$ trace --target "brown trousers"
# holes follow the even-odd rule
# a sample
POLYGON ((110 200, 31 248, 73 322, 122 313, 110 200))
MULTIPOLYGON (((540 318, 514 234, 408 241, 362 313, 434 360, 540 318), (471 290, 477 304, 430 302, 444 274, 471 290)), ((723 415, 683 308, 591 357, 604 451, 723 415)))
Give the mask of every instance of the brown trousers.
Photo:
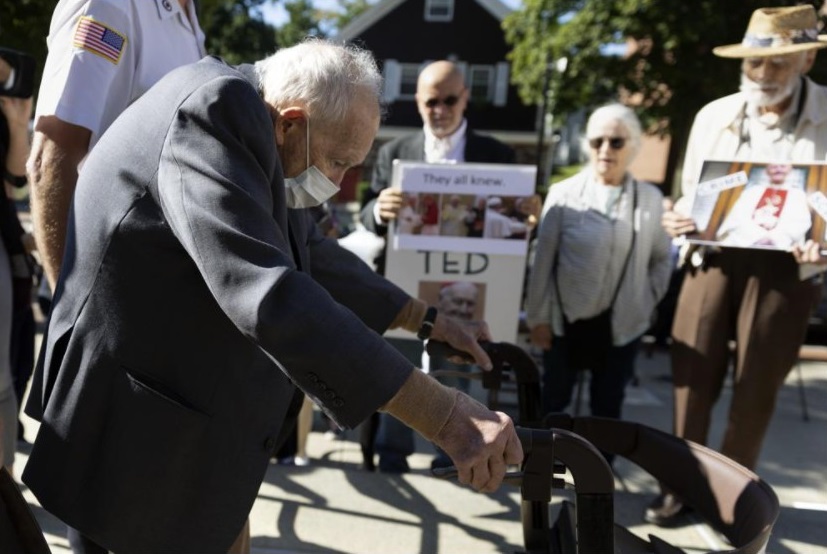
POLYGON ((673 327, 672 366, 674 385, 674 431, 676 435, 706 445, 713 407, 720 395, 731 359, 730 341, 735 341, 732 399, 721 453, 753 470, 775 407, 777 393, 796 360, 807 329, 808 321, 822 288, 811 280, 801 281, 798 276, 798 266, 790 254, 784 252, 726 248, 708 256, 703 267, 690 269, 686 275, 677 305, 673 327))

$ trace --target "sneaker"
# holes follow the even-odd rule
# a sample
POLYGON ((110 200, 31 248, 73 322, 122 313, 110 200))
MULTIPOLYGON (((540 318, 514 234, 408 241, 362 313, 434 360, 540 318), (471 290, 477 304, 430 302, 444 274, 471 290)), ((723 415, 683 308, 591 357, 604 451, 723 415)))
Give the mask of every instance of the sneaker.
POLYGON ((305 467, 310 465, 310 461, 308 457, 302 456, 295 456, 293 460, 293 465, 300 467, 305 467))
POLYGON ((649 523, 662 527, 669 527, 674 526, 682 520, 682 516, 686 514, 690 511, 689 507, 685 505, 673 494, 668 493, 658 495, 649 505, 646 509, 644 515, 644 520, 649 523))

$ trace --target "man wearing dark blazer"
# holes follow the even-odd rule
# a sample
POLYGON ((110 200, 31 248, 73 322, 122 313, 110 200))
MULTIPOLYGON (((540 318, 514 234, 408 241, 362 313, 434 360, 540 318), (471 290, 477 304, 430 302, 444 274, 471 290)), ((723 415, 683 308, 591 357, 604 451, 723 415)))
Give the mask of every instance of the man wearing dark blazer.
POLYGON ((171 72, 117 118, 84 163, 73 200, 64 258, 26 412, 42 422, 22 478, 43 507, 105 548, 115 552, 226 552, 246 520, 270 460, 306 392, 342 427, 353 427, 376 410, 388 411, 452 454, 462 481, 482 491, 499 486, 507 464, 518 463, 523 455, 510 419, 442 386, 418 371, 381 338, 380 333, 397 326, 449 342, 484 364, 491 363, 476 341, 489 336, 486 325, 466 326, 425 306, 371 271, 369 267, 320 233, 306 209, 333 195, 346 169, 363 161, 379 126, 381 79, 372 56, 359 49, 313 39, 279 52, 254 66, 231 67, 212 57, 171 72))
MULTIPOLYGON (((360 219, 365 228, 379 236, 385 236, 390 222, 396 218, 403 205, 402 193, 397 189, 390 188, 393 160, 444 162, 515 163, 515 153, 510 147, 489 136, 473 132, 464 116, 469 96, 464 77, 459 67, 451 61, 441 60, 427 65, 418 76, 416 96, 417 107, 423 122, 423 130, 390 141, 381 147, 374 165, 371 186, 365 193, 360 219)), ((366 469, 373 469, 374 440, 379 454, 379 470, 387 472, 404 472, 408 470, 406 457, 414 451, 413 434, 391 418, 377 414, 362 428, 360 441, 366 469)), ((388 339, 391 343, 412 361, 421 359, 421 347, 413 341, 405 339, 388 339)), ((385 263, 385 249, 375 259, 377 271, 384 275, 385 263)))
MULTIPOLYGON (((393 160, 440 162, 448 161, 488 163, 515 163, 515 155, 513 149, 492 137, 475 132, 470 128, 464 115, 469 95, 462 72, 454 62, 442 60, 427 65, 418 76, 416 98, 418 110, 423 120, 423 130, 393 140, 383 145, 378 152, 370 187, 364 197, 360 218, 365 228, 381 236, 386 235, 388 225, 397 215, 402 206, 402 196, 400 191, 390 188, 393 160)), ((382 265, 377 264, 378 270, 382 271, 384 264, 382 260, 382 265)))

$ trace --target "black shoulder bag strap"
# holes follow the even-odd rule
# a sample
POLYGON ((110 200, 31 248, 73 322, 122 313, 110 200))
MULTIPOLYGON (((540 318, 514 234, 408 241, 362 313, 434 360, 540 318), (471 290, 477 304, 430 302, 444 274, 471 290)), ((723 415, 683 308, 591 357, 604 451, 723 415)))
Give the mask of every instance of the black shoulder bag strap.
MULTIPOLYGON (((627 270, 634 248, 636 240, 636 231, 635 226, 637 203, 637 183, 636 179, 632 179, 632 213, 631 220, 632 238, 628 252, 610 304, 609 308, 613 309, 616 300, 621 286, 625 278, 627 270)), ((564 310, 562 297, 560 293, 557 276, 557 269, 559 257, 560 246, 558 240, 558 246, 553 263, 552 272, 556 291, 561 313, 564 320, 569 321, 564 310)))

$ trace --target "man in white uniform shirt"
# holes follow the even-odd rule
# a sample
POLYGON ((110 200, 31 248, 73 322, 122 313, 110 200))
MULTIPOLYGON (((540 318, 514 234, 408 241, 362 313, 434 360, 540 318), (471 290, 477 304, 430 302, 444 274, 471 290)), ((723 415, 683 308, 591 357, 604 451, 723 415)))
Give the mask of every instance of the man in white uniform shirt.
POLYGON ((192 0, 60 0, 54 11, 47 41, 49 52, 44 69, 35 115, 35 133, 29 165, 35 236, 46 276, 52 287, 56 281, 63 252, 67 215, 81 162, 103 133, 122 111, 169 71, 184 64, 196 62, 205 55, 204 35, 198 23, 192 0))

